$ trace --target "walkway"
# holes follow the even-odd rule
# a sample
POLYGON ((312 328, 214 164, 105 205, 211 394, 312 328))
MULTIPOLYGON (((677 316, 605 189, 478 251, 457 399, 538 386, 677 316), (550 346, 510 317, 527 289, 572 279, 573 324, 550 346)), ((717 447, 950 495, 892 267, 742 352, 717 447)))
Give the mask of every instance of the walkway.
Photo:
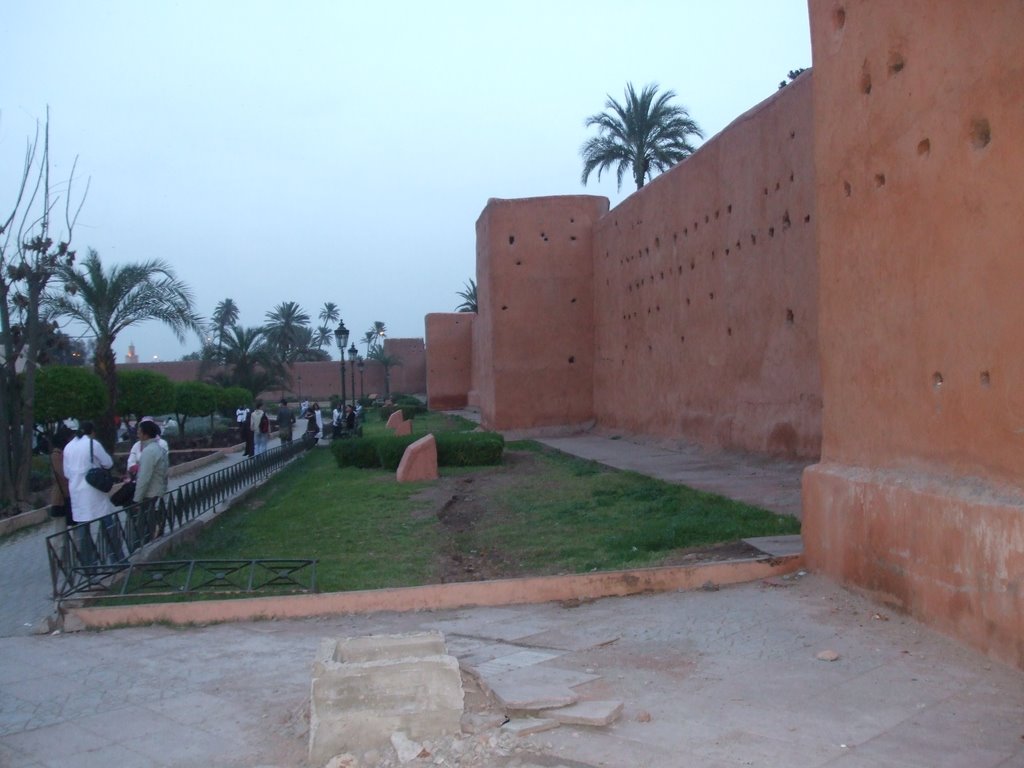
MULTIPOLYGON (((722 768, 738 766, 809 768, 1020 768, 1024 765, 1021 714, 1024 709, 1024 674, 990 662, 909 620, 842 590, 822 576, 702 591, 604 599, 579 605, 550 604, 219 625, 182 630, 161 626, 0 640, 0 764, 8 768, 177 767, 260 768, 304 766, 311 670, 320 639, 437 629, 445 634, 449 650, 476 671, 516 670, 537 681, 570 685, 584 698, 623 701, 621 720, 609 728, 564 727, 523 738, 501 738, 501 716, 479 735, 465 737, 462 753, 486 752, 479 760, 445 760, 445 766, 591 766, 626 768, 722 768), (835 662, 815 658, 828 649, 839 655, 835 662)), ((407 763, 406 768, 435 765, 434 760, 455 750, 440 743, 431 758, 407 763)), ((350 765, 369 768, 397 765, 382 755, 350 765)))
MULTIPOLYGON (((44 524, 16 532, 0 540, 0 637, 31 634, 45 629, 47 619, 53 615, 52 585, 45 545, 46 537, 63 529, 63 523, 50 519, 44 524)), ((245 460, 241 453, 231 453, 216 463, 169 479, 168 488, 172 490, 206 475, 245 460)), ((272 438, 268 447, 274 447, 280 444, 279 438, 272 438)), ((296 436, 303 431, 296 427, 296 436)))

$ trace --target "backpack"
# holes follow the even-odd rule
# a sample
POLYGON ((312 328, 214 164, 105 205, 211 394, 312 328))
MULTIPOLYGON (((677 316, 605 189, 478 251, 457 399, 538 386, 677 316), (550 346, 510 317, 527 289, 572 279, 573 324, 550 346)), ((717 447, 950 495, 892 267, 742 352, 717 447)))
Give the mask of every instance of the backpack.
POLYGON ((264 413, 261 418, 259 424, 259 429, 260 433, 269 433, 269 420, 266 414, 264 413))

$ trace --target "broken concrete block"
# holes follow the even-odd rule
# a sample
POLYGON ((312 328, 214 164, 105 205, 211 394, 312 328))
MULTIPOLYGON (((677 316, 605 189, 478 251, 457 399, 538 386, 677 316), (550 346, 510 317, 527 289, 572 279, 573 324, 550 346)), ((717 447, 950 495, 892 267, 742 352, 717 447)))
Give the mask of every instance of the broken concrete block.
POLYGON ((397 424, 394 429, 394 436, 404 436, 412 434, 412 420, 408 421, 402 421, 397 424))
POLYGON ((413 740, 460 733, 463 710, 463 691, 458 660, 444 652, 443 636, 435 632, 322 641, 313 665, 311 692, 309 758, 311 763, 320 763, 341 753, 380 748, 391 744, 391 734, 400 731, 413 740))
POLYGON ((404 418, 401 410, 395 410, 389 417, 386 423, 386 428, 391 429, 396 429, 404 420, 404 418))
POLYGON ((582 725, 598 727, 607 726, 617 720, 623 709, 623 701, 583 701, 569 706, 556 709, 545 710, 541 713, 543 717, 552 718, 564 725, 582 725))
POLYGON ((398 482, 413 482, 429 480, 436 480, 438 476, 438 465, 436 440, 431 433, 407 446, 397 469, 396 477, 398 482))

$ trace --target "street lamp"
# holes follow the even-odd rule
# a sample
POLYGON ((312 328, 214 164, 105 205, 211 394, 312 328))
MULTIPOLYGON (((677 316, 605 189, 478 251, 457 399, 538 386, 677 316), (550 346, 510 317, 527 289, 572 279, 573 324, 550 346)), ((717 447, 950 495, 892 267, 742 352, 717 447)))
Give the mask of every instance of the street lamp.
POLYGON ((345 354, 349 339, 350 332, 345 326, 343 320, 340 320, 338 328, 334 332, 335 337, 339 352, 340 364, 341 386, 341 396, 343 405, 346 399, 345 378, 345 354))
POLYGON ((359 371, 360 377, 360 400, 365 396, 364 391, 364 375, 365 363, 361 356, 357 362, 357 367, 359 371))
POLYGON ((353 400, 353 406, 355 405, 356 397, 355 379, 356 361, 358 354, 354 341, 348 351, 349 360, 351 364, 351 385, 353 400))

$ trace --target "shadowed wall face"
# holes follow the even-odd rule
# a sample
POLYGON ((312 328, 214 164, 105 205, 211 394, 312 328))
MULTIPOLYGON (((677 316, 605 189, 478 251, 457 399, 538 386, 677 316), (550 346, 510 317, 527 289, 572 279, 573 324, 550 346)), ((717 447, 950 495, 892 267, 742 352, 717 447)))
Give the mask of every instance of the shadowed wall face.
POLYGON ((463 408, 468 404, 468 395, 472 385, 472 356, 473 330, 476 313, 434 313, 426 315, 427 381, 428 407, 432 410, 445 410, 463 408))
POLYGON ((682 164, 654 180, 599 221, 595 235, 595 415, 600 426, 640 433, 694 439, 717 446, 786 456, 817 457, 820 449, 820 388, 812 130, 811 75, 807 74, 743 115, 682 164))
POLYGON ((529 428, 582 423, 593 418, 593 294, 592 243, 594 222, 609 209, 604 197, 570 196, 517 200, 490 200, 477 222, 477 275, 479 312, 475 325, 473 357, 475 393, 480 406, 482 424, 489 429, 529 428))
POLYGON ((1024 356, 1021 351, 1024 220, 1024 69, 1021 65, 1024 5, 1016 0, 988 0, 978 3, 811 1, 814 60, 815 162, 817 168, 824 417, 822 464, 807 471, 804 482, 804 536, 810 562, 839 578, 866 588, 1003 660, 1024 667, 1024 567, 1024 501, 1019 474, 1024 463, 1024 356))

